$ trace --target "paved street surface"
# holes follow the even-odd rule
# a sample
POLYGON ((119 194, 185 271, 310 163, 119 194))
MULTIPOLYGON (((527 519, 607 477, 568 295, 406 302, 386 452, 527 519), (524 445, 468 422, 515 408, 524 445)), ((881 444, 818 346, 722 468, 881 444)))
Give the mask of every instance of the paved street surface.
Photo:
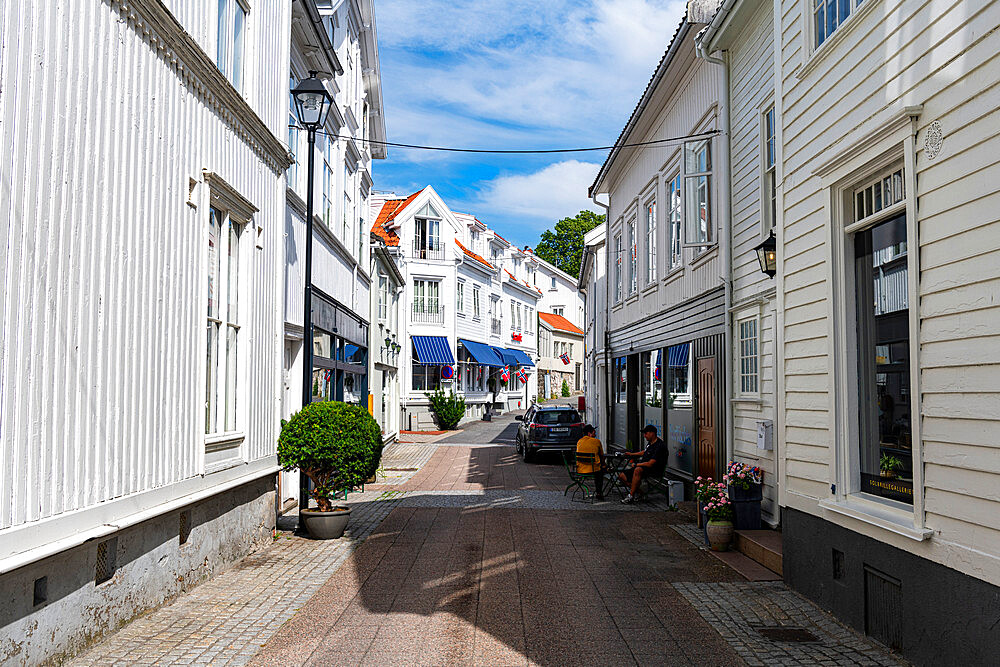
POLYGON ((133 622, 77 659, 73 664, 386 665, 805 665, 901 664, 881 647, 843 626, 779 582, 751 583, 686 539, 691 509, 669 512, 662 501, 625 507, 616 501, 588 504, 562 495, 567 481, 561 460, 544 458, 537 464, 523 464, 506 441, 514 421, 509 416, 479 424, 434 443, 394 445, 386 450, 379 482, 348 498, 355 510, 347 537, 326 543, 280 533, 274 545, 162 608, 133 622), (798 641, 761 633, 791 628, 798 641))

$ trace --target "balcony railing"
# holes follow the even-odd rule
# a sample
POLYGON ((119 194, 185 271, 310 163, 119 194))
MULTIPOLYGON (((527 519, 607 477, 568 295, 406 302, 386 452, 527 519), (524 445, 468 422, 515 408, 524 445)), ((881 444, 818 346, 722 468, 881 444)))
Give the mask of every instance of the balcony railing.
POLYGON ((429 248, 425 247, 419 242, 414 242, 413 247, 413 257, 416 259, 420 259, 437 260, 444 259, 444 248, 438 243, 436 248, 429 248))
POLYGON ((492 320, 491 331, 493 335, 500 335, 502 330, 501 327, 501 320, 493 318, 492 320))
POLYGON ((433 303, 422 302, 418 301, 413 304, 411 322, 418 323, 443 324, 444 320, 444 306, 433 303))

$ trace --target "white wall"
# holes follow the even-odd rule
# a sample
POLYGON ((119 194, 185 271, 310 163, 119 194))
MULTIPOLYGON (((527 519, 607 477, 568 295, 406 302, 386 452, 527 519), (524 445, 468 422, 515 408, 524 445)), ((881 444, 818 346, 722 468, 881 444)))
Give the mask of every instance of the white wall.
POLYGON ((584 317, 584 299, 577 286, 577 280, 536 256, 538 264, 535 285, 541 292, 538 304, 539 311, 553 313, 556 306, 564 309, 563 316, 576 326, 583 329, 584 317), (552 278, 556 279, 555 289, 552 286, 552 278))

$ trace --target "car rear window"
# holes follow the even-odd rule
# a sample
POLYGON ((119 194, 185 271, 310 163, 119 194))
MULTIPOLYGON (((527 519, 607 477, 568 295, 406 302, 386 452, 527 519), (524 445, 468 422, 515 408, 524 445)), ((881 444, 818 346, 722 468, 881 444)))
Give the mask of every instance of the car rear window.
POLYGON ((575 410, 549 410, 547 411, 540 411, 535 415, 534 422, 538 424, 546 425, 567 424, 579 423, 581 419, 579 413, 575 410))

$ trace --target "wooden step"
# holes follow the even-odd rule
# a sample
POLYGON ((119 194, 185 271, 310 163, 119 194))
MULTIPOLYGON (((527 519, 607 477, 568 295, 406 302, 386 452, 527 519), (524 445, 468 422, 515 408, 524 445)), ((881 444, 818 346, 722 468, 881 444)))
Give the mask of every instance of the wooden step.
POLYGON ((736 547, 738 551, 780 576, 782 572, 782 542, 781 533, 773 530, 765 529, 761 530, 736 530, 736 547))

